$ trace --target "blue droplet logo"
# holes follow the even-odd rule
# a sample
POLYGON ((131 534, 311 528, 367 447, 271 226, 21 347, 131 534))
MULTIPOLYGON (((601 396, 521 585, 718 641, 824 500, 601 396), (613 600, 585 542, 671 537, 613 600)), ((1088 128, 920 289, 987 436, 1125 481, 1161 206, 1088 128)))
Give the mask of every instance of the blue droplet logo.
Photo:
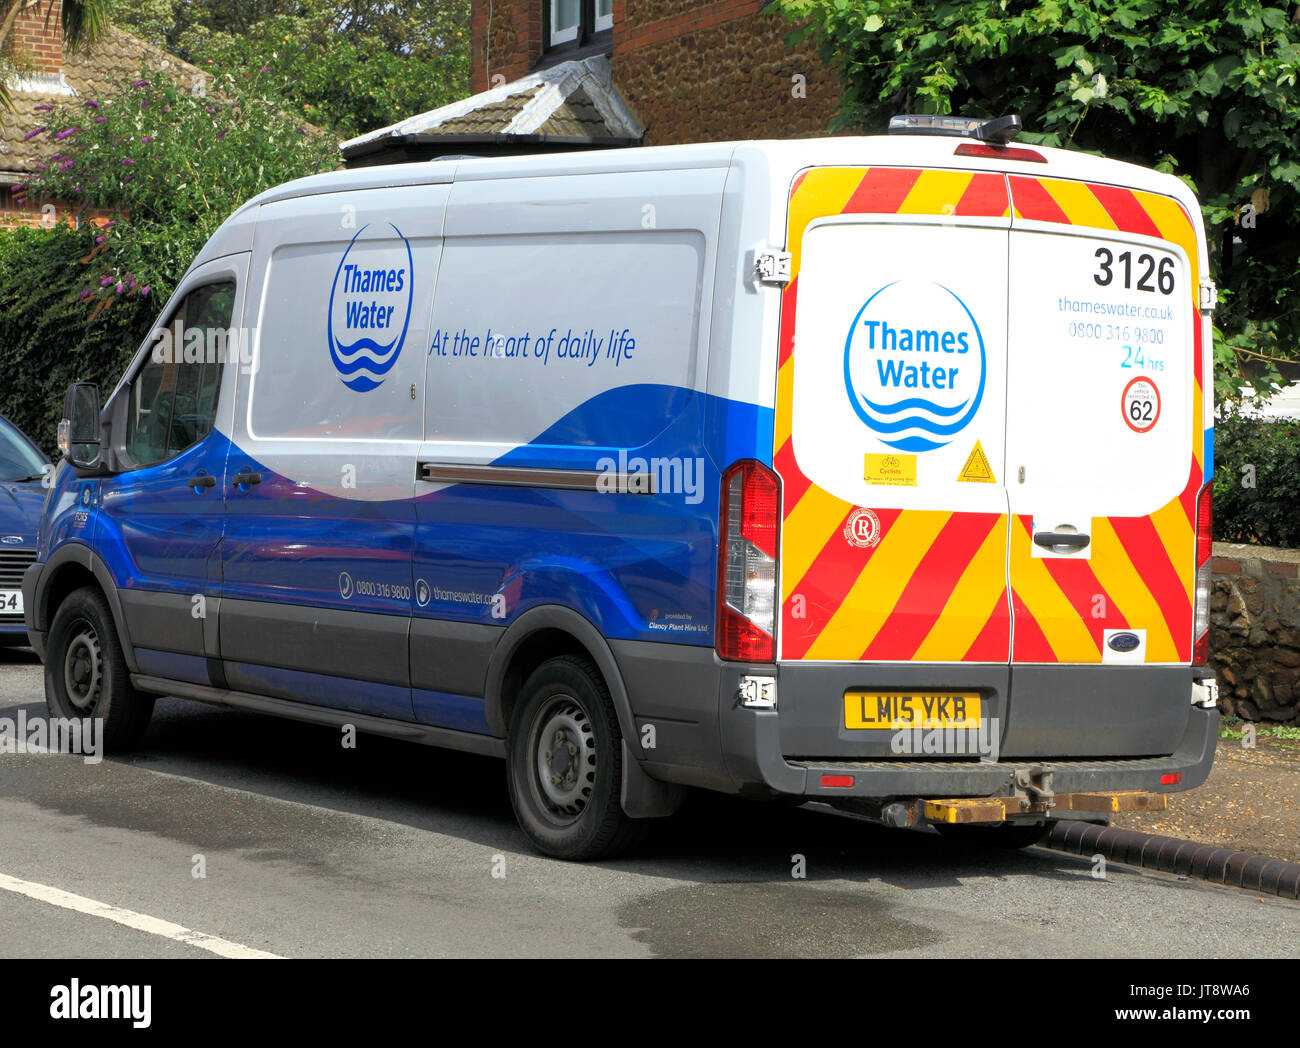
POLYGON ((345 386, 359 393, 378 389, 397 362, 407 334, 413 299, 413 260, 410 244, 394 224, 388 223, 401 241, 357 241, 368 226, 360 227, 343 253, 331 288, 327 322, 327 334, 331 359, 345 386))
POLYGON ((946 286, 931 282, 898 280, 882 287, 869 296, 855 316, 845 341, 843 370, 847 395, 857 416, 884 444, 906 452, 922 452, 944 447, 974 419, 983 400, 987 375, 987 358, 983 336, 973 314, 959 296, 946 286))

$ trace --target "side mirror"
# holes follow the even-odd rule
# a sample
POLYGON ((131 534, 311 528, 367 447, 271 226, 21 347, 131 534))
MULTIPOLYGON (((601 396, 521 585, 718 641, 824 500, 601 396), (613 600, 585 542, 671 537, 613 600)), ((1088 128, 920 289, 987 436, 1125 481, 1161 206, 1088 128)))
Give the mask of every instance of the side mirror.
POLYGON ((79 468, 94 468, 100 460, 102 447, 102 436, 100 414, 100 397, 97 385, 93 383, 72 383, 66 392, 63 413, 63 418, 58 427, 58 445, 60 450, 73 466, 79 468))

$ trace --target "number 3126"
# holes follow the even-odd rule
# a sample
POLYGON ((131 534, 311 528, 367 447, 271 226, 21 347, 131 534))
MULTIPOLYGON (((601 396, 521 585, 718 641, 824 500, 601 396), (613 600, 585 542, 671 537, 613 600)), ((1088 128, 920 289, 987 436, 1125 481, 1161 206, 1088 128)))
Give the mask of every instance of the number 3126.
POLYGON ((1109 286, 1117 275, 1115 268, 1117 262, 1123 269, 1123 288, 1151 292, 1159 291, 1163 295, 1171 295, 1175 289, 1174 259, 1170 256, 1162 256, 1158 262, 1153 254, 1143 253, 1137 256, 1137 262, 1140 272, 1136 285, 1132 284, 1133 266, 1133 256, 1131 251, 1123 251, 1117 258, 1108 248, 1098 248, 1093 256, 1099 260, 1099 270, 1092 276, 1098 286, 1109 286), (1153 274, 1157 284, 1150 283, 1153 274))

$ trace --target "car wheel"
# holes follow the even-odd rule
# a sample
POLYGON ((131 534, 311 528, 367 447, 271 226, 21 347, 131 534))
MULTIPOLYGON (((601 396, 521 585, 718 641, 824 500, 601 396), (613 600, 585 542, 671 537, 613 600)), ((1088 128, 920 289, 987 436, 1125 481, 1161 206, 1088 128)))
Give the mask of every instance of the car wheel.
POLYGON ((51 716, 78 720, 93 718, 101 721, 102 741, 106 753, 126 750, 138 743, 147 728, 154 706, 154 698, 138 692, 131 684, 112 616, 103 595, 93 587, 82 587, 68 596, 55 613, 48 635, 44 674, 47 705, 51 716))
POLYGON ((507 745, 507 776, 510 799, 520 826, 540 852, 558 858, 578 861, 607 857, 626 850, 642 838, 647 822, 628 818, 621 808, 622 737, 609 691, 594 665, 580 657, 564 656, 547 661, 530 675, 521 691, 512 714, 507 745))

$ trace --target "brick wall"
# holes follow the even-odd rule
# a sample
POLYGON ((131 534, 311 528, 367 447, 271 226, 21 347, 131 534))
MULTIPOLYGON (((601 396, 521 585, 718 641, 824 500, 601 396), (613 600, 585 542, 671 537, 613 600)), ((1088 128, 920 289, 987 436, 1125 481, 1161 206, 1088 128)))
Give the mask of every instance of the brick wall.
POLYGON ((111 210, 100 208, 90 208, 61 201, 30 200, 23 189, 14 190, 11 185, 0 186, 0 229, 48 226, 57 223, 78 227, 81 222, 90 222, 97 225, 102 225, 114 216, 111 210), (53 205, 53 212, 47 212, 42 209, 46 203, 53 205))
POLYGON ((59 73, 62 69, 62 41, 61 16, 62 0, 42 0, 36 4, 19 12, 15 19, 12 37, 13 44, 20 58, 30 62, 32 73, 59 73))
POLYGON ((646 145, 738 139, 798 137, 825 133, 838 105, 840 90, 837 76, 819 61, 811 41, 790 49, 783 39, 792 26, 776 15, 762 10, 760 0, 718 0, 712 3, 685 3, 681 0, 615 0, 614 79, 625 99, 647 125, 646 145))
POLYGON ((540 0, 473 0, 471 8, 471 36, 472 42, 471 93, 477 93, 490 89, 498 76, 503 76, 506 82, 517 79, 527 74, 541 57, 543 48, 542 5, 540 0))
MULTIPOLYGON (((821 64, 811 41, 789 49, 783 39, 792 26, 765 9, 761 0, 614 0, 613 67, 615 86, 647 126, 646 145, 768 137, 798 137, 825 133, 837 107, 840 91, 837 76, 821 64)), ((488 89, 497 73, 511 81, 529 72, 543 55, 542 0, 473 0, 471 19, 473 46, 471 88, 474 93, 488 89)))
POLYGON ((1215 542, 1211 607, 1210 661, 1219 678, 1221 710, 1250 720, 1292 724, 1300 722, 1300 551, 1215 542))

